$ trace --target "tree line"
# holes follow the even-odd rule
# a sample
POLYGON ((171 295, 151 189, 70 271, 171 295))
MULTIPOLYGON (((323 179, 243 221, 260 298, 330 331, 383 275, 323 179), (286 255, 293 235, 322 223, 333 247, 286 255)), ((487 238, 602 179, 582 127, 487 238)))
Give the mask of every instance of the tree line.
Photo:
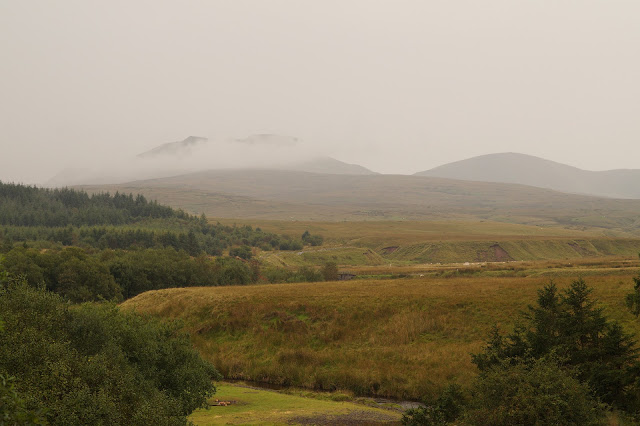
POLYGON ((0 265, 13 275, 24 277, 27 283, 34 287, 43 287, 75 303, 104 300, 119 302, 133 297, 145 291, 181 287, 204 286, 243 285, 253 283, 312 282, 337 279, 337 265, 330 261, 319 270, 303 267, 295 271, 274 267, 261 267, 257 261, 226 257, 211 258, 205 255, 191 256, 186 251, 178 251, 172 248, 128 250, 85 250, 77 247, 43 250, 18 246, 0 256, 0 265))
POLYGON ((0 239, 5 246, 18 242, 44 241, 70 246, 90 247, 103 249, 160 248, 172 247, 177 250, 184 250, 193 256, 203 253, 211 255, 220 255, 231 246, 243 246, 256 247, 262 250, 301 250, 305 244, 312 245, 322 244, 322 236, 312 236, 307 232, 300 238, 270 233, 248 226, 232 226, 208 223, 204 214, 198 217, 148 200, 143 195, 101 193, 90 195, 85 192, 72 189, 48 189, 0 182, 0 239))
POLYGON ((146 291, 168 288, 198 286, 241 285, 255 282, 257 278, 248 263, 232 258, 219 257, 214 259, 204 256, 192 257, 188 253, 170 248, 125 251, 121 250, 87 251, 77 248, 43 251, 31 248, 16 247, 3 255, 0 261, 7 271, 16 276, 23 276, 28 284, 34 287, 44 286, 48 290, 58 294, 73 302, 81 302, 103 300, 121 301, 146 291))
POLYGON ((118 225, 134 223, 144 218, 176 218, 190 220, 196 219, 181 210, 175 210, 170 207, 160 205, 154 201, 149 201, 142 195, 123 194, 117 193, 113 196, 108 193, 103 193, 90 195, 85 192, 67 188, 57 189, 49 189, 17 184, 0 182, 0 225, 27 226, 63 227, 70 225, 76 226, 89 225, 118 225))

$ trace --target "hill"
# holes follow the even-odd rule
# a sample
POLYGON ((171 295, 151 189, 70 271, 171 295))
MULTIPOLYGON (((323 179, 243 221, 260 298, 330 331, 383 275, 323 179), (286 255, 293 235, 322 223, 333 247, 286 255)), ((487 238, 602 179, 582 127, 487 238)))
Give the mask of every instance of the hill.
POLYGON ((357 175, 366 175, 379 174, 362 166, 355 164, 351 164, 340 161, 330 157, 318 157, 313 159, 308 160, 297 163, 293 163, 280 167, 281 169, 286 170, 301 171, 315 173, 357 175))
MULTIPOLYGON (((164 318, 180 319, 190 333, 196 347, 205 359, 210 360, 225 377, 304 387, 322 390, 347 389, 357 394, 417 399, 436 396, 448 382, 456 382, 464 386, 470 383, 476 373, 469 354, 481 350, 493 325, 498 324, 503 330, 512 328, 514 317, 536 299, 536 291, 548 282, 549 277, 463 277, 454 275, 449 278, 442 277, 314 283, 310 284, 280 284, 230 287, 175 289, 147 292, 125 302, 123 308, 164 318)), ((638 321, 624 307, 624 296, 633 286, 635 268, 618 275, 607 272, 586 277, 587 283, 595 288, 594 295, 614 318, 631 331, 639 331, 638 321)), ((574 278, 556 274, 554 281, 562 288, 574 278)))
POLYGON ((619 232, 640 232, 640 220, 637 216, 640 206, 640 200, 622 200, 579 195, 571 195, 551 190, 513 184, 474 182, 419 176, 389 175, 337 175, 290 171, 247 170, 212 170, 167 178, 131 182, 119 185, 84 186, 90 193, 108 190, 140 193, 159 202, 214 217, 311 220, 443 220, 460 219, 476 221, 485 220, 545 226, 557 226, 577 228, 594 227, 610 230, 609 237, 619 232))
POLYGON ((208 141, 205 137, 190 136, 181 141, 165 143, 132 157, 126 156, 103 163, 96 167, 83 167, 66 168, 49 179, 44 185, 48 187, 61 187, 75 185, 95 185, 118 184, 130 181, 176 176, 212 169, 236 170, 248 168, 270 170, 287 170, 329 174, 347 174, 364 175, 376 173, 360 165, 346 163, 331 157, 314 155, 297 138, 267 134, 260 134, 238 139, 208 141))
POLYGON ((433 169, 417 173, 414 175, 487 182, 512 183, 551 189, 564 192, 616 198, 640 198, 640 170, 630 170, 589 171, 529 155, 514 153, 500 153, 480 156, 447 164, 433 169))
POLYGON ((192 149, 199 145, 207 143, 209 139, 195 136, 190 136, 181 141, 166 143, 137 155, 138 158, 148 158, 166 155, 184 155, 190 153, 192 149))

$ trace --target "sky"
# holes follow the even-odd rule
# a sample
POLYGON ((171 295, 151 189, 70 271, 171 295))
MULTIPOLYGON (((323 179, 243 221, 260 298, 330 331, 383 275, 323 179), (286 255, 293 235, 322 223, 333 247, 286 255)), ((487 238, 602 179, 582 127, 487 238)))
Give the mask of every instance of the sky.
MULTIPOLYGON (((0 0, 0 180, 41 184, 65 168, 104 168, 161 144, 196 135, 219 141, 257 134, 275 134, 298 138, 304 152, 327 155, 380 172, 409 174, 473 156, 498 152, 521 152, 591 170, 640 167, 640 3, 636 0, 463 1, 453 0, 175 0, 103 0, 0 0)), ((260 150, 251 161, 273 161, 260 150)), ((221 159, 240 155, 232 150, 218 153, 221 159)))

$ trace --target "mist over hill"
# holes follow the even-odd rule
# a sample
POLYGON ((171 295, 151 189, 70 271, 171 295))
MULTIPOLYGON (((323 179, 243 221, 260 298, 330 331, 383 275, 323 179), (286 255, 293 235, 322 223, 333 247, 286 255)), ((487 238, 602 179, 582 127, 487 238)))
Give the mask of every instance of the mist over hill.
POLYGON ((77 167, 64 169, 46 182, 44 186, 55 187, 75 185, 88 185, 118 184, 130 181, 177 176, 212 169, 228 170, 233 169, 293 170, 332 174, 376 174, 372 171, 356 164, 349 164, 327 156, 321 152, 307 146, 298 138, 287 136, 268 134, 258 134, 242 138, 212 139, 192 135, 181 141, 165 143, 132 157, 126 157, 88 167, 77 167))
POLYGON ((155 157, 163 155, 176 155, 180 156, 191 153, 197 145, 206 144, 209 140, 206 138, 194 136, 190 136, 181 141, 166 143, 150 150, 137 155, 138 158, 146 158, 155 157))
POLYGON ((418 176, 427 176, 474 181, 508 183, 520 184, 578 194, 587 194, 615 198, 640 198, 640 170, 628 169, 601 171, 591 171, 585 170, 533 156, 516 153, 499 153, 475 157, 447 164, 414 174, 418 176))

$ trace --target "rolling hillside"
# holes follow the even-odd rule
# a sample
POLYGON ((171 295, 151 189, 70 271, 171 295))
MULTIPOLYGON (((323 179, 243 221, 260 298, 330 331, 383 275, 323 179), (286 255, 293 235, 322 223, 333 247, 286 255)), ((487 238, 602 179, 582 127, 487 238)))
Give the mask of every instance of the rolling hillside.
POLYGON ((528 155, 515 153, 500 153, 480 156, 447 164, 433 169, 417 173, 416 176, 427 176, 474 181, 508 183, 521 184, 571 193, 592 195, 615 198, 640 198, 640 170, 626 170, 588 171, 563 164, 528 155))
POLYGON ((173 177, 131 182, 125 184, 84 186, 87 191, 112 191, 139 192, 162 203, 197 213, 203 212, 210 217, 221 217, 299 220, 441 220, 446 219, 487 220, 534 225, 571 227, 577 229, 593 227, 609 230, 608 236, 615 236, 617 232, 640 232, 640 200, 626 200, 574 195, 522 185, 465 181, 419 176, 389 175, 336 175, 289 171, 263 170, 212 170, 173 177))
MULTIPOLYGON (((147 292, 125 302, 121 308, 155 316, 182 320, 202 356, 211 361, 226 378, 245 379, 324 390, 347 389, 357 394, 419 399, 426 396, 435 397, 449 381, 467 386, 477 373, 469 355, 482 349, 492 327, 497 324, 504 330, 509 330, 518 314, 536 299, 536 292, 548 283, 550 276, 497 277, 452 275, 389 280, 362 280, 300 284, 280 284, 207 288, 171 289, 147 292)), ((638 322, 624 306, 624 296, 632 287, 636 269, 620 274, 602 273, 586 277, 588 284, 594 287, 594 296, 611 316, 631 332, 640 330, 638 322)), ((561 289, 574 279, 577 272, 570 268, 568 276, 557 270, 551 276, 561 289)))

